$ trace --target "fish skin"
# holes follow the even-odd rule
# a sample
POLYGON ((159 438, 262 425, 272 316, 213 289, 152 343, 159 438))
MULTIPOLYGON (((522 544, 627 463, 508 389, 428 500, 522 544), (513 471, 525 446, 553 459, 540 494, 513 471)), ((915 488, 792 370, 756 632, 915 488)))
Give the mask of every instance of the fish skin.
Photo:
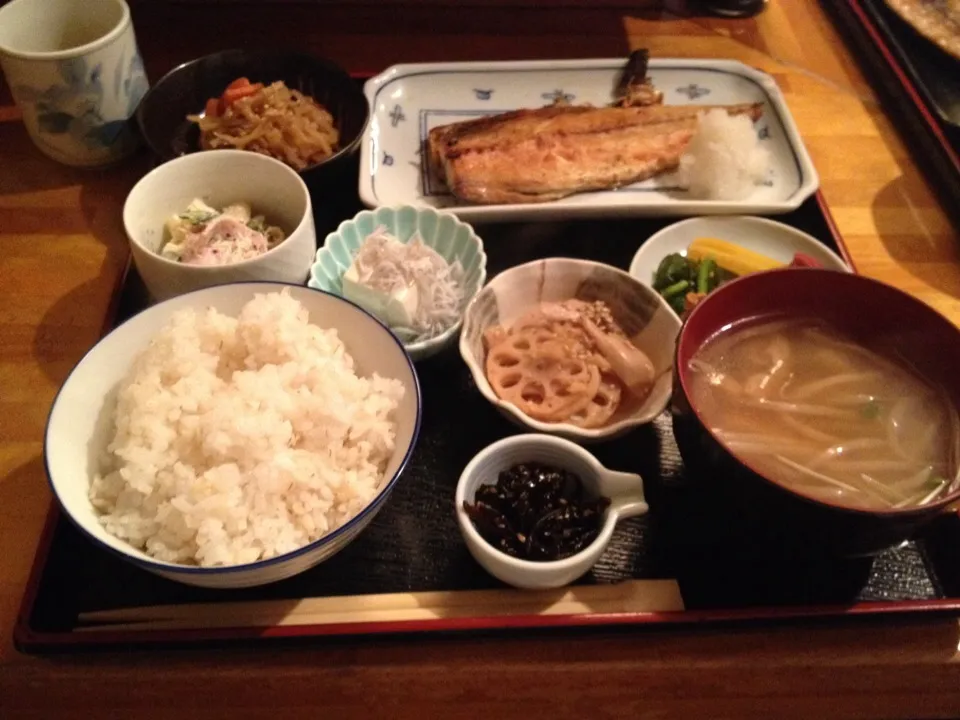
POLYGON ((580 192, 611 189, 637 182, 676 168, 697 127, 699 113, 720 107, 732 115, 746 114, 755 122, 762 114, 762 103, 725 106, 671 105, 654 104, 635 107, 550 106, 533 110, 523 110, 434 128, 427 137, 430 167, 455 196, 465 201, 482 204, 546 203, 580 192))

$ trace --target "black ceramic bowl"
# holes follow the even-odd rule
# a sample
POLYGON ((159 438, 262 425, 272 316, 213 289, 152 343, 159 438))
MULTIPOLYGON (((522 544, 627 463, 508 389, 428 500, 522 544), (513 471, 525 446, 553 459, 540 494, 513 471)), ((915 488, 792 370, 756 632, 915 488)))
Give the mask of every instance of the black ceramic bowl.
POLYGON ((274 50, 252 51, 234 49, 211 54, 183 64, 173 69, 151 88, 138 107, 137 118, 144 140, 162 162, 200 149, 198 127, 186 119, 188 114, 201 114, 208 98, 220 96, 228 84, 239 77, 247 77, 251 82, 268 84, 279 80, 313 98, 330 112, 340 133, 340 150, 322 162, 302 170, 301 174, 309 184, 329 184, 348 174, 350 162, 357 150, 369 118, 369 105, 359 85, 341 68, 330 61, 299 52, 274 50))
POLYGON ((731 522, 757 531, 756 542, 773 542, 818 554, 846 557, 873 555, 911 537, 960 498, 960 489, 925 506, 892 510, 863 511, 812 499, 787 489, 752 469, 709 431, 691 400, 689 360, 703 344, 727 325, 770 314, 820 318, 853 338, 878 338, 894 336, 905 359, 930 381, 940 386, 960 408, 960 377, 956 362, 960 355, 960 330, 931 308, 903 292, 865 277, 827 270, 785 269, 746 276, 719 288, 698 304, 687 320, 678 339, 673 390, 673 426, 681 456, 699 482, 698 490, 714 493, 724 502, 731 522))

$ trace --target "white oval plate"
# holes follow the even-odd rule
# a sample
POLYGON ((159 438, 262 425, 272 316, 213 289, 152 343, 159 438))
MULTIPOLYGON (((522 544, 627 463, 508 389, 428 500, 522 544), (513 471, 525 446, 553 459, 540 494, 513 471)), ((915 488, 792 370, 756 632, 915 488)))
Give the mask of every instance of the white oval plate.
POLYGON ((698 237, 710 237, 727 241, 785 263, 791 262, 795 253, 802 252, 816 259, 827 269, 852 272, 843 259, 814 237, 785 224, 763 218, 739 216, 735 217, 699 217, 681 221, 668 226, 648 238, 634 256, 629 268, 629 274, 643 283, 652 286, 653 276, 663 258, 672 253, 678 253, 685 256, 688 246, 698 237))
POLYGON ((796 209, 819 185, 818 176, 776 82, 770 75, 732 60, 653 58, 649 64, 649 77, 664 94, 664 102, 673 106, 762 102, 765 110, 755 128, 771 155, 771 176, 742 202, 712 201, 689 198, 670 172, 617 190, 584 193, 545 203, 474 205, 457 201, 425 171, 420 152, 430 128, 522 108, 539 108, 562 96, 572 103, 610 104, 613 88, 627 58, 614 59, 412 64, 393 66, 365 83, 365 93, 371 105, 371 120, 362 139, 359 195, 368 207, 406 204, 448 209, 464 219, 476 222, 587 217, 734 214, 774 214, 796 209))

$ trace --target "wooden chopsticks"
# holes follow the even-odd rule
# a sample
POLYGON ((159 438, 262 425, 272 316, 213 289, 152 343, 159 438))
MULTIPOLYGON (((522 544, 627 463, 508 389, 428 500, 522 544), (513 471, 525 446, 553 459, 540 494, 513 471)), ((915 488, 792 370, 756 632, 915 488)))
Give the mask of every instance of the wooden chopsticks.
POLYGON ((580 586, 548 591, 521 591, 506 589, 475 591, 402 593, 278 600, 147 606, 80 613, 76 630, 83 632, 148 630, 153 631, 339 624, 352 623, 390 623, 407 621, 519 615, 563 615, 641 613, 682 611, 684 606, 676 580, 634 580, 617 584, 580 586))

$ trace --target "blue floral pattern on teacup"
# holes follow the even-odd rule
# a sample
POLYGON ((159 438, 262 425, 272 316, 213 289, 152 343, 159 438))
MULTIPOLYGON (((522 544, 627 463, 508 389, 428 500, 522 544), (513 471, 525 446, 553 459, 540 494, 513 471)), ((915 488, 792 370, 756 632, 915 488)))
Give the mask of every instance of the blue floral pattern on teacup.
POLYGON ((20 84, 16 89, 16 94, 21 102, 33 104, 40 134, 67 136, 73 141, 90 150, 108 149, 125 139, 128 122, 149 86, 140 55, 135 51, 129 60, 122 54, 114 68, 109 89, 105 88, 104 72, 101 62, 90 67, 85 57, 66 59, 58 62, 58 71, 61 81, 42 89, 20 84), (123 114, 120 118, 106 119, 102 116, 106 92, 111 92, 123 114))

